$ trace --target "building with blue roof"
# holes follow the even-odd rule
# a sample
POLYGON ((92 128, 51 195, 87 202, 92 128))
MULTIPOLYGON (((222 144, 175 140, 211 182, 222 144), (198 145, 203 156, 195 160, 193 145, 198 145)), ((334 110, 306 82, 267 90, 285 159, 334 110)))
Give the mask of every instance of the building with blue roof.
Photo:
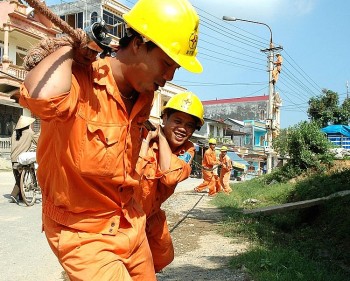
POLYGON ((322 128, 321 131, 325 133, 327 136, 328 140, 332 142, 335 146, 342 147, 342 148, 350 150, 350 126, 344 125, 329 125, 329 126, 322 128))

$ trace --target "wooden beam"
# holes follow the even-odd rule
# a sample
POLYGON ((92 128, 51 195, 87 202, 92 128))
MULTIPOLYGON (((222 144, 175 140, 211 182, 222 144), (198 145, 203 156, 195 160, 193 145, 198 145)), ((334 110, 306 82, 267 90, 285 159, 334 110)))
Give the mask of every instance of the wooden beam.
POLYGON ((242 210, 243 214, 270 214, 287 211, 290 210, 306 208, 322 204, 326 201, 333 198, 346 196, 350 194, 350 190, 344 190, 346 191, 342 191, 334 193, 326 197, 319 198, 308 200, 290 203, 288 203, 280 205, 270 206, 261 208, 253 209, 246 209, 242 210))

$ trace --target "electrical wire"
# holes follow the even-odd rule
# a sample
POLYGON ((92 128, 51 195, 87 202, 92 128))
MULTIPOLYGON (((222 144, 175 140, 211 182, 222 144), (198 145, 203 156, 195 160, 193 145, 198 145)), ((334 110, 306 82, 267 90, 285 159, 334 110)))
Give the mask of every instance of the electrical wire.
MULTIPOLYGON (((195 7, 199 14, 201 21, 201 26, 200 39, 198 45, 198 56, 202 59, 230 66, 234 68, 242 68, 257 72, 266 73, 267 65, 266 55, 260 51, 268 45, 269 41, 253 33, 249 32, 230 23, 225 22, 197 6, 195 7), (263 62, 265 59, 266 65, 263 62)), ((315 82, 296 62, 284 48, 282 52, 286 55, 282 66, 282 70, 277 83, 282 85, 287 89, 279 88, 280 96, 287 101, 293 103, 290 107, 294 106, 301 110, 302 104, 308 105, 303 102, 311 97, 320 95, 321 89, 315 82), (291 96, 304 103, 296 103, 289 98, 291 96)), ((191 81, 179 81, 183 86, 200 87, 214 87, 212 86, 233 87, 242 86, 253 87, 265 82, 236 82, 226 83, 214 81, 199 82, 191 81)), ((66 3, 78 7, 74 2, 62 1, 60 3, 66 3)), ((137 1, 126 0, 125 2, 130 3, 132 7, 137 1)), ((268 88, 268 86, 268 80, 265 87, 260 90, 268 88)), ((100 8, 100 2, 95 6, 100 8)), ((289 107, 284 107, 286 111, 289 107)))

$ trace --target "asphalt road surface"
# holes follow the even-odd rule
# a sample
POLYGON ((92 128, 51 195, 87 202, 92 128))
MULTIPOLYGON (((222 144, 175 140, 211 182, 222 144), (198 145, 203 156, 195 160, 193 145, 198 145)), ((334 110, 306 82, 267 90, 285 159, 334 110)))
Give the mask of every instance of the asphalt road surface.
POLYGON ((37 200, 35 206, 27 207, 23 202, 18 205, 14 203, 9 203, 9 196, 13 188, 14 182, 12 171, 0 171, 0 258, 0 280, 3 281, 54 281, 63 280, 62 275, 63 269, 52 252, 46 240, 45 235, 41 230, 41 199, 37 200))

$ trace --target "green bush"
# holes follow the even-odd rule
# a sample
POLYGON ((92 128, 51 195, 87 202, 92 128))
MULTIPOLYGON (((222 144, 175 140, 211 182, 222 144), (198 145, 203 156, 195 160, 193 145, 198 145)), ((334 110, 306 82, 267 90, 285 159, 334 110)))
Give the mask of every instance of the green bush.
POLYGON ((267 182, 271 182, 272 180, 276 180, 280 182, 284 182, 294 177, 295 177, 308 170, 312 170, 321 171, 325 169, 325 166, 331 165, 333 160, 333 156, 329 151, 332 145, 326 137, 321 131, 317 124, 318 123, 309 123, 305 121, 294 126, 284 130, 282 130, 281 134, 274 140, 273 145, 274 149, 282 156, 288 156, 289 158, 288 163, 282 168, 278 169, 268 177, 266 178, 267 182))

